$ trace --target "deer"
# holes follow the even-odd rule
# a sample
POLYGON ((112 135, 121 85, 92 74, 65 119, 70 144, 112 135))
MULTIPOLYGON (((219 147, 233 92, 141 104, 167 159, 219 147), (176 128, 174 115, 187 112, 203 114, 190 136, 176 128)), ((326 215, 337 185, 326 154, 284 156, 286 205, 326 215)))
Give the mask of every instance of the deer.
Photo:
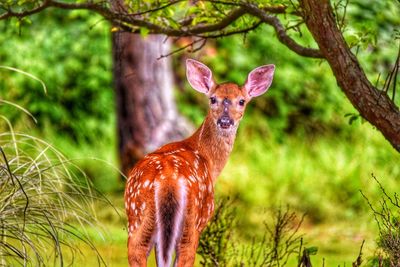
POLYGON ((275 68, 273 64, 260 66, 250 72, 243 86, 230 82, 217 84, 214 79, 212 71, 204 64, 193 59, 186 59, 186 73, 187 79, 192 88, 206 95, 209 100, 209 110, 203 122, 193 135, 184 140, 167 144, 147 155, 135 164, 129 173, 125 189, 125 206, 128 219, 128 260, 130 266, 146 266, 148 257, 151 251, 155 247, 156 262, 159 267, 169 267, 175 251, 174 267, 193 266, 200 236, 213 214, 214 208, 214 186, 218 177, 225 165, 232 150, 238 127, 248 103, 252 98, 259 96, 266 92, 271 85, 275 68))

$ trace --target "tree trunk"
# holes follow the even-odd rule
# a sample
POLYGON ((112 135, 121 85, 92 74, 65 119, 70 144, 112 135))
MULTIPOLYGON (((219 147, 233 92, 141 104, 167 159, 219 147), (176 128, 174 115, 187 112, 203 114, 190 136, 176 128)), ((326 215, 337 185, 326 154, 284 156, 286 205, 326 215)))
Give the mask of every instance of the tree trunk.
POLYGON ((118 149, 122 172, 127 175, 134 163, 148 153, 167 142, 184 138, 191 130, 190 124, 178 114, 173 97, 173 77, 170 57, 156 59, 170 51, 170 42, 162 35, 150 35, 144 40, 140 35, 121 31, 112 34, 114 72, 114 85, 116 92, 117 126, 118 132, 118 149))
POLYGON ((360 115, 366 119, 380 131, 396 150, 400 152, 400 113, 398 107, 393 103, 385 92, 380 91, 370 83, 355 57, 350 50, 345 41, 342 34, 338 28, 335 21, 331 5, 329 0, 301 0, 300 3, 302 7, 304 19, 308 28, 317 42, 322 53, 328 62, 337 80, 338 84, 356 109, 360 112, 360 115))

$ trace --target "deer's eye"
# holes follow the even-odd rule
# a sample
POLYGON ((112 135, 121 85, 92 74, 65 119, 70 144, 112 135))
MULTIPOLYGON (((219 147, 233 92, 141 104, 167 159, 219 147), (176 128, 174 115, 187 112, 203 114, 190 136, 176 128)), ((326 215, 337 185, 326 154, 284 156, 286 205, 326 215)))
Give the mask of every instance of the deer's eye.
POLYGON ((239 104, 240 106, 244 106, 245 102, 245 101, 246 100, 243 99, 239 100, 239 104))
POLYGON ((215 104, 217 101, 216 97, 210 97, 210 102, 211 104, 215 104))

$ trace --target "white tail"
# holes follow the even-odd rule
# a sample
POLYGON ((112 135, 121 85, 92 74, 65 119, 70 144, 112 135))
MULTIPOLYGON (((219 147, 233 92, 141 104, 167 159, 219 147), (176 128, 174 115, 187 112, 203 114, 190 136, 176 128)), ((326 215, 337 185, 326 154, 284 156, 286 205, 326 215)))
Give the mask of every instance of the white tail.
POLYGON ((192 136, 182 141, 168 144, 149 154, 136 164, 130 173, 125 190, 125 202, 128 219, 128 258, 130 266, 146 266, 147 257, 155 244, 158 266, 170 266, 174 249, 176 253, 175 266, 193 266, 200 235, 213 213, 214 209, 214 183, 225 165, 232 149, 239 123, 244 113, 245 108, 250 99, 267 91, 272 81, 274 70, 273 64, 259 67, 250 72, 243 87, 233 83, 216 84, 208 67, 197 61, 188 58, 186 64, 188 81, 194 89, 205 94, 209 97, 210 109, 202 125, 192 136))

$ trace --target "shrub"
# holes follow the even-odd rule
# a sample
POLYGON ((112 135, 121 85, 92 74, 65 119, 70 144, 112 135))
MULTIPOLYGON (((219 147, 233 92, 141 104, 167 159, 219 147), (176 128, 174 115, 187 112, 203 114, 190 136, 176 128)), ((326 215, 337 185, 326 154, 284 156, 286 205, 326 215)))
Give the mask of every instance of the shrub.
POLYGON ((377 183, 382 194, 378 207, 374 206, 367 197, 361 192, 368 203, 372 211, 379 230, 378 246, 382 253, 378 252, 379 256, 371 260, 371 266, 400 266, 400 199, 397 193, 390 195, 385 189, 377 178, 372 174, 373 179, 377 183))

